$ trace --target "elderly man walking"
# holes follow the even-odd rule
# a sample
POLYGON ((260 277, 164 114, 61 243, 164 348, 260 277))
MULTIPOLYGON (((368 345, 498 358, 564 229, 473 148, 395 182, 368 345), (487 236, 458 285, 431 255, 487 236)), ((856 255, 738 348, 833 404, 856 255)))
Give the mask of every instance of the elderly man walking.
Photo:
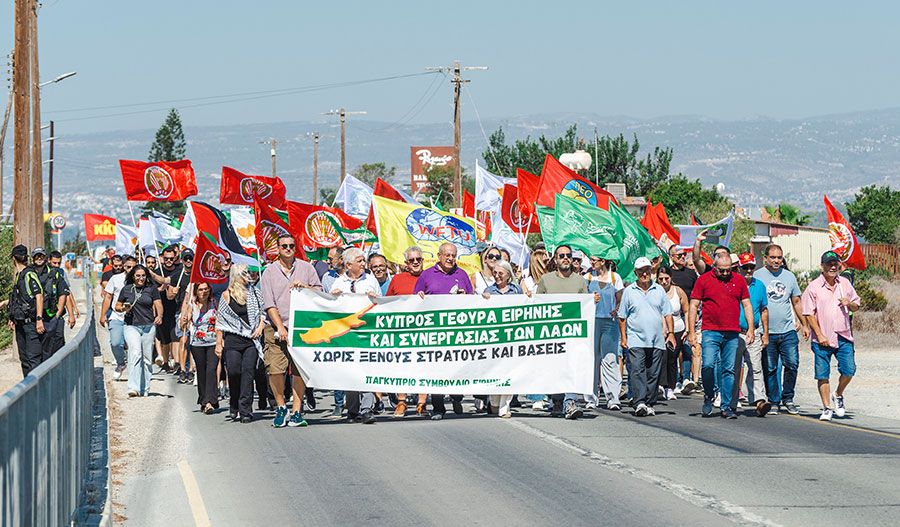
MULTIPOLYGON (((414 294, 416 283, 423 270, 423 261, 422 250, 417 246, 411 246, 404 252, 405 264, 407 271, 399 273, 393 276, 387 289, 386 296, 409 295, 414 294)), ((398 400, 393 417, 398 418, 404 417, 407 408, 406 399, 407 393, 397 393, 398 400)), ((425 417, 427 413, 426 408, 427 394, 417 394, 416 416, 425 417)))
POLYGON ((850 321, 850 313, 859 310, 861 300, 851 283, 840 276, 841 266, 841 259, 834 251, 826 251, 821 258, 822 274, 809 284, 802 297, 802 311, 813 333, 811 347, 815 357, 815 376, 823 408, 820 420, 830 421, 833 416, 844 417, 845 413, 844 391, 854 376, 856 369, 854 343, 850 321), (832 355, 836 358, 840 376, 836 390, 831 395, 830 388, 830 364, 832 355))
MULTIPOLYGON (((456 264, 457 248, 453 243, 445 242, 440 245, 438 252, 438 260, 435 265, 420 274, 413 291, 421 296, 435 294, 473 294, 474 290, 468 274, 456 264)), ((432 420, 441 420, 446 412, 443 394, 432 394, 432 420)), ((454 414, 463 414, 462 395, 453 395, 451 398, 454 414)))
POLYGON ((703 302, 701 372, 704 395, 702 414, 705 418, 712 414, 717 361, 721 364, 722 376, 719 388, 721 397, 721 418, 737 419, 735 411, 737 400, 733 398, 735 375, 735 364, 738 350, 740 326, 739 318, 742 304, 747 325, 746 342, 748 346, 754 343, 756 337, 751 304, 746 279, 732 272, 731 257, 725 253, 720 253, 715 257, 713 272, 701 274, 692 291, 688 326, 689 340, 692 344, 696 342, 695 326, 699 305, 703 302))
POLYGON ((675 343, 672 310, 671 304, 663 287, 652 281, 652 263, 646 257, 639 257, 633 265, 638 280, 623 290, 621 303, 618 311, 621 345, 627 354, 629 375, 629 382, 632 395, 632 406, 635 410, 634 415, 641 417, 655 414, 653 407, 657 401, 659 380, 666 345, 674 350, 675 343))

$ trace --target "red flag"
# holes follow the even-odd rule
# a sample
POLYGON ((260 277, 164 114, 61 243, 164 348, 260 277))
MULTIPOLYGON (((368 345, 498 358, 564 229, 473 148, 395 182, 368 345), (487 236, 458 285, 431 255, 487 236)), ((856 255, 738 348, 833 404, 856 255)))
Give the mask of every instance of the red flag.
POLYGON ((655 204, 648 204, 645 209, 644 216, 640 222, 657 241, 663 244, 667 247, 673 244, 677 245, 680 241, 680 235, 676 229, 670 223, 664 207, 662 203, 655 204))
POLYGON ((281 178, 244 174, 230 167, 223 166, 221 175, 220 202, 223 204, 252 205, 254 194, 258 195, 260 200, 275 208, 284 208, 285 204, 286 188, 281 178))
POLYGON ((517 186, 519 209, 523 215, 531 216, 535 214, 535 205, 540 187, 541 180, 539 176, 519 168, 517 168, 517 186))
POLYGON ((119 160, 124 185, 128 201, 181 201, 198 193, 194 172, 190 160, 185 160, 166 162, 145 162, 130 160, 119 160))
POLYGON ((555 194, 562 194, 575 199, 604 209, 608 209, 609 200, 617 204, 615 197, 605 190, 597 186, 564 165, 551 155, 547 153, 540 178, 540 184, 537 196, 536 203, 543 206, 555 207, 555 194))
POLYGON ((463 199, 463 216, 469 218, 475 218, 475 197, 466 190, 464 188, 463 199))
POLYGON ((503 220, 514 232, 521 233, 525 232, 532 233, 538 233, 540 230, 538 219, 536 215, 527 216, 522 213, 519 204, 519 194, 515 185, 505 184, 503 188, 501 207, 501 215, 503 220), (529 227, 529 219, 531 220, 529 227))
MULTIPOLYGON (((282 236, 288 235, 292 236, 289 225, 276 213, 274 209, 254 195, 255 235, 259 257, 266 262, 271 262, 278 258, 278 239, 282 236)), ((303 258, 302 251, 295 249, 295 253, 303 258)), ((295 236, 295 244, 298 242, 295 236)))
POLYGON ((338 246, 343 243, 340 235, 329 220, 329 216, 345 229, 354 230, 362 227, 362 221, 347 214, 343 210, 331 207, 314 205, 296 202, 288 201, 287 207, 289 222, 296 240, 302 245, 305 250, 312 252, 318 249, 338 246))
POLYGON ((850 226, 841 213, 832 204, 825 195, 824 202, 826 208, 829 224, 828 229, 832 250, 839 255, 842 261, 846 267, 861 270, 866 270, 866 265, 864 255, 855 235, 850 226))
POLYGON ((84 222, 86 238, 87 241, 112 241, 116 239, 116 228, 117 220, 114 218, 97 214, 84 214, 84 222))
MULTIPOLYGON (((402 202, 407 202, 399 192, 388 183, 380 178, 377 178, 373 190, 373 195, 375 195, 402 202)), ((377 235, 377 227, 375 219, 373 206, 370 206, 370 210, 366 222, 366 229, 370 232, 377 235)))
POLYGON ((194 261, 191 272, 190 281, 196 283, 222 284, 228 282, 228 273, 222 268, 230 252, 220 247, 210 240, 208 236, 201 234, 197 239, 194 261))

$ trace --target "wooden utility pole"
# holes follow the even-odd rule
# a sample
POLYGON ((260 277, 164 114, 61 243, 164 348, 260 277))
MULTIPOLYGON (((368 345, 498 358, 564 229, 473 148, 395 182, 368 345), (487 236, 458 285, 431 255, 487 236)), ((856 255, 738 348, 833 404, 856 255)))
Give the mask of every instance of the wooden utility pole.
POLYGON ((347 115, 365 115, 367 111, 346 111, 343 107, 338 110, 333 110, 325 113, 325 115, 339 115, 340 123, 340 164, 341 168, 340 177, 340 183, 343 183, 346 173, 345 124, 347 115))
POLYGON ((14 192, 13 196, 14 230, 14 243, 30 245, 34 240, 34 227, 28 204, 31 170, 29 154, 30 141, 29 136, 29 119, 31 110, 30 91, 30 54, 31 48, 29 26, 33 0, 15 0, 15 42, 13 66, 14 120, 14 192))
POLYGON ((30 78, 32 111, 32 155, 31 162, 32 168, 29 189, 29 211, 34 222, 34 239, 28 246, 44 245, 43 196, 41 115, 40 106, 40 83, 38 49, 38 13, 39 5, 38 0, 33 0, 29 9, 30 56, 31 72, 30 78))
POLYGON ((461 78, 461 71, 482 70, 486 70, 489 68, 482 66, 471 66, 461 67, 460 62, 456 59, 451 67, 430 67, 425 69, 431 71, 452 72, 453 76, 451 82, 454 86, 454 131, 455 173, 454 196, 457 208, 462 206, 463 187, 462 181, 461 138, 461 115, 460 100, 462 85, 471 81, 461 78))
POLYGON ((312 204, 317 206, 318 200, 318 151, 319 137, 320 137, 318 132, 315 132, 312 134, 314 142, 313 176, 312 199, 312 204))

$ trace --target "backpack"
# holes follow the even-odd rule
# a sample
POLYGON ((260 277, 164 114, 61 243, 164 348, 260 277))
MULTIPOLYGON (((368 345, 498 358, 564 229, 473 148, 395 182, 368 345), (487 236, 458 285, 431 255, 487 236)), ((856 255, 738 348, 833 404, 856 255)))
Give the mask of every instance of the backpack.
POLYGON ((44 295, 44 300, 43 304, 45 313, 50 316, 56 316, 57 303, 59 298, 58 291, 58 285, 60 270, 58 269, 47 267, 43 274, 38 274, 38 278, 44 295))
POLYGON ((27 267, 18 273, 10 298, 8 309, 10 320, 17 322, 24 322, 33 321, 37 315, 36 310, 36 302, 33 294, 30 296, 26 294, 26 285, 27 275, 35 272, 31 267, 27 267))

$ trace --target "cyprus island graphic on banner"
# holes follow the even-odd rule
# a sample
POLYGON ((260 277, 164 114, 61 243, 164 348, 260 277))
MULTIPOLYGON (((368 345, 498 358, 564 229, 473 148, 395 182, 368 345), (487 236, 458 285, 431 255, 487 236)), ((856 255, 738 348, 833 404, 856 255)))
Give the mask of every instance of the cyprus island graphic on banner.
POLYGON ((487 299, 477 296, 436 295, 423 298, 413 295, 373 299, 365 295, 344 294, 336 298, 306 289, 291 291, 290 352, 307 384, 322 388, 361 391, 458 394, 591 393, 594 355, 594 303, 591 295, 549 294, 532 297, 495 295, 487 299))

